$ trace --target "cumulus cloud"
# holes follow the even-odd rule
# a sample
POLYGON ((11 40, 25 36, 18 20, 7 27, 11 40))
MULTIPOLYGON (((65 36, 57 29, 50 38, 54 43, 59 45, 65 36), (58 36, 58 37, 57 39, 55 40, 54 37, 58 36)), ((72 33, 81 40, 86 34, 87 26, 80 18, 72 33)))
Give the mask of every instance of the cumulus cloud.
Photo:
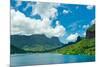
POLYGON ((38 2, 37 3, 32 5, 33 6, 32 9, 32 15, 36 15, 36 14, 40 15, 42 19, 45 18, 51 18, 51 19, 56 17, 57 15, 57 11, 56 7, 57 7, 61 4, 49 3, 44 3, 46 2, 42 3, 38 2), (49 4, 49 5, 48 6, 48 4, 49 4))
POLYGON ((11 33, 12 35, 16 34, 25 35, 40 34, 43 34, 50 38, 53 37, 59 37, 63 36, 65 32, 65 28, 61 25, 59 21, 56 21, 56 26, 54 28, 51 26, 52 22, 49 18, 44 17, 43 19, 36 19, 27 17, 22 13, 20 11, 16 11, 13 9, 11 9, 11 33))
POLYGON ((89 10, 93 9, 94 6, 93 5, 89 5, 85 7, 89 10))
POLYGON ((76 34, 70 34, 66 39, 67 42, 75 42, 76 41, 78 36, 79 36, 78 33, 74 33, 76 34))

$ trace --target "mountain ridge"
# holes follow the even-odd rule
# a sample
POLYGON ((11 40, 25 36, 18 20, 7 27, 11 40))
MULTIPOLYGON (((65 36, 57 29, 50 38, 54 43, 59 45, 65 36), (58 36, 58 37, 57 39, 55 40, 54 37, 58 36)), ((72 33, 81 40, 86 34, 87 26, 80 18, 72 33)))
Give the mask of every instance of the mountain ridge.
POLYGON ((11 45, 15 45, 13 46, 20 48, 24 50, 33 51, 40 51, 53 49, 63 46, 64 44, 60 42, 58 38, 56 37, 48 38, 44 35, 32 35, 28 36, 22 35, 11 35, 11 45))

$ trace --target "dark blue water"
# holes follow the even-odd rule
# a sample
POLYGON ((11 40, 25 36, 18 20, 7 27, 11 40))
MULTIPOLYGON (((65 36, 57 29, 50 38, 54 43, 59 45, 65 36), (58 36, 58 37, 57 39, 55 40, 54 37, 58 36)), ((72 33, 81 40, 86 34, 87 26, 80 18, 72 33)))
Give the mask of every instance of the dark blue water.
POLYGON ((11 55, 11 66, 27 66, 32 65, 36 65, 40 64, 38 65, 43 64, 53 64, 66 63, 82 62, 86 62, 95 61, 95 56, 89 56, 75 55, 64 55, 58 54, 44 53, 39 53, 37 54, 15 54, 11 55))

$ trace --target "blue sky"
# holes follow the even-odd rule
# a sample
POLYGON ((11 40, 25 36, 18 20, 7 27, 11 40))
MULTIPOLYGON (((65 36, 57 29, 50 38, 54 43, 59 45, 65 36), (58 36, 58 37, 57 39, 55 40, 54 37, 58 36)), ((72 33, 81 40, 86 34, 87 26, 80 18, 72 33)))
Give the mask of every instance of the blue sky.
MULTIPOLYGON (((73 39, 75 34, 76 38, 78 34, 78 36, 83 36, 81 37, 85 36, 86 31, 88 27, 92 25, 95 21, 95 6, 91 5, 86 5, 70 4, 63 4, 61 3, 57 4, 59 3, 56 4, 55 2, 53 6, 49 6, 49 3, 46 4, 45 2, 45 7, 43 8, 42 6, 42 9, 39 5, 39 9, 40 8, 38 12, 34 11, 32 11, 34 10, 32 9, 37 10, 33 8, 37 8, 38 6, 34 5, 37 3, 35 2, 23 1, 21 2, 13 0, 11 0, 11 11, 12 9, 16 12, 18 11, 25 15, 25 17, 26 17, 37 20, 43 20, 45 16, 46 17, 47 15, 47 19, 48 17, 50 23, 51 23, 49 27, 51 28, 49 29, 51 29, 55 28, 57 24, 56 22, 58 21, 60 22, 59 24, 59 28, 57 27, 58 29, 56 30, 61 29, 65 30, 64 34, 62 35, 64 36, 59 36, 59 39, 63 42, 66 43, 64 42, 68 39, 65 39, 69 37, 70 39, 72 35, 73 38, 71 39, 74 40, 76 39, 73 39), (54 10, 55 11, 48 12, 48 7, 54 10), (42 13, 40 12, 41 10, 44 14, 40 14, 42 13), (51 15, 49 15, 49 13, 53 14, 51 15), (47 11, 46 13, 44 12, 47 11)), ((57 37, 58 37, 58 35, 53 35, 57 37)), ((52 5, 51 3, 50 5, 52 5)), ((26 26, 25 28, 27 28, 26 26)), ((27 30, 29 30, 28 28, 27 30)))

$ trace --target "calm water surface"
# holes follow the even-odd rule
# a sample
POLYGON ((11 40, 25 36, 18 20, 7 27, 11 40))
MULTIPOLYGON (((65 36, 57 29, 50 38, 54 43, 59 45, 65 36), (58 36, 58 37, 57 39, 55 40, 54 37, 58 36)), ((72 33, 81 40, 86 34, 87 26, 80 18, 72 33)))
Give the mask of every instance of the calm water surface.
POLYGON ((11 61, 10 65, 13 66, 25 66, 32 65, 36 65, 40 64, 38 65, 43 64, 53 64, 66 63, 82 62, 86 62, 95 61, 95 56, 89 56, 75 55, 63 55, 59 54, 45 53, 38 53, 36 54, 12 54, 11 57, 11 61))

